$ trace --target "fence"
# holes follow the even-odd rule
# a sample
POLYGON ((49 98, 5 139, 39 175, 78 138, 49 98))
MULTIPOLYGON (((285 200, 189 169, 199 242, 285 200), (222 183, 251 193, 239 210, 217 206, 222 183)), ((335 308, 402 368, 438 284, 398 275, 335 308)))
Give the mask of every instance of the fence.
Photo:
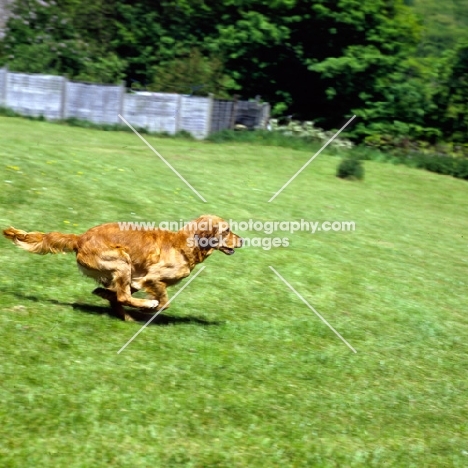
POLYGON ((76 118, 98 123, 116 124, 121 122, 119 114, 133 126, 146 128, 150 131, 174 133, 181 130, 185 130, 197 138, 205 138, 211 133, 241 124, 249 128, 265 128, 269 117, 270 107, 267 103, 219 100, 210 97, 202 97, 150 92, 127 93, 123 85, 106 85, 72 82, 63 77, 48 75, 16 73, 0 68, 0 106, 6 107, 26 116, 44 116, 47 120, 76 118))

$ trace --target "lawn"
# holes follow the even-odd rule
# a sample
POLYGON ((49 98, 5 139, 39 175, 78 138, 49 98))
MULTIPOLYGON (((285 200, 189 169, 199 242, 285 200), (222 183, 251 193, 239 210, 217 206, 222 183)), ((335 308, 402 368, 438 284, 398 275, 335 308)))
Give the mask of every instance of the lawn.
MULTIPOLYGON (((267 202, 313 154, 283 148, 148 137, 149 142, 208 200, 206 204, 132 133, 96 131, 16 118, 0 117, 0 227, 80 233, 97 224, 113 221, 187 221, 207 212, 238 221, 355 221, 355 232, 279 232, 269 237, 289 237, 289 246, 267 250, 253 247, 238 250, 233 257, 216 252, 203 264, 207 267, 174 301, 172 307, 118 354, 119 350, 143 324, 123 322, 109 315, 105 302, 89 293, 96 286, 78 272, 73 255, 33 256, 0 237, 0 465, 11 468, 48 467, 198 467, 468 467, 468 333, 467 294, 468 182, 402 166, 365 161, 366 180, 354 183, 334 177, 339 159, 324 152, 271 203, 267 202), (358 351, 354 354, 268 267, 272 266, 358 351)), ((241 236, 252 237, 260 233, 240 231, 241 236)), ((187 280, 169 291, 172 297, 187 280)))

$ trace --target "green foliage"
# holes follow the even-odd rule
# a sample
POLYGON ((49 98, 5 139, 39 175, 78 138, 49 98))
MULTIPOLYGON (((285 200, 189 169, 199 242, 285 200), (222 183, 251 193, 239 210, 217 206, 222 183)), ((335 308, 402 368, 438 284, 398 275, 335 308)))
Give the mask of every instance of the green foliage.
POLYGON ((239 88, 234 81, 224 74, 224 67, 222 61, 216 57, 204 57, 198 48, 193 48, 188 55, 168 62, 159 64, 155 70, 155 77, 149 88, 157 91, 184 94, 189 94, 205 96, 211 93, 216 97, 221 98, 229 98, 229 92, 239 88))
POLYGON ((416 155, 405 159, 415 159, 415 166, 433 172, 444 175, 449 175, 458 178, 468 180, 468 158, 456 158, 448 156, 432 155, 416 155))
MULTIPOLYGON (((258 130, 247 132, 242 131, 224 130, 209 135, 207 140, 218 143, 225 142, 248 142, 252 144, 256 144, 286 147, 299 150, 316 151, 333 137, 336 132, 332 130, 328 132, 316 127, 312 121, 302 122, 291 120, 285 125, 280 124, 278 119, 269 119, 270 130, 258 130)), ((336 150, 345 150, 353 147, 352 141, 343 138, 335 138, 331 143, 329 147, 333 153, 336 150)))
POLYGON ((98 57, 94 60, 86 60, 82 69, 76 76, 74 80, 93 82, 91 81, 102 83, 121 83, 125 77, 125 70, 127 65, 127 61, 118 57, 114 52, 110 52, 107 56, 98 57))
POLYGON ((434 97, 434 101, 437 105, 437 112, 434 113, 434 120, 436 119, 442 127, 446 136, 452 137, 454 141, 462 143, 467 142, 468 128, 468 41, 463 41, 453 51, 448 53, 440 63, 439 68, 440 86, 438 91, 434 97))
POLYGON ((418 158, 417 163, 418 167, 423 167, 429 171, 445 175, 455 175, 455 164, 456 160, 454 158, 437 156, 433 156, 429 158, 418 158))
POLYGON ((452 174, 454 177, 466 180, 468 180, 468 158, 458 158, 457 160, 456 158, 456 163, 452 174))
POLYGON ((364 145, 384 151, 390 154, 407 156, 416 153, 421 154, 445 156, 458 157, 468 157, 468 143, 464 144, 460 144, 455 142, 431 144, 427 141, 423 140, 416 140, 404 136, 384 134, 374 134, 367 137, 364 141, 364 145))
MULTIPOLYGON (((461 179, 468 180, 468 145, 445 144, 431 145, 423 141, 412 141, 402 138, 398 143, 392 140, 388 141, 384 140, 370 146, 357 146, 350 155, 356 159, 389 162, 396 164, 402 164, 412 167, 418 168, 445 175, 449 175, 461 179)), ((369 145, 372 140, 368 140, 369 145)))
POLYGON ((364 93, 360 96, 367 102, 353 111, 360 119, 351 134, 360 141, 370 136, 399 138, 420 139, 434 142, 442 136, 442 132, 435 124, 431 124, 429 118, 438 109, 433 100, 434 91, 432 87, 427 86, 423 70, 414 62, 404 61, 395 64, 394 71, 389 71, 386 75, 379 77, 376 81, 372 95, 364 93))
POLYGON ((11 109, 4 107, 0 107, 0 116, 9 117, 22 117, 20 114, 11 109))
MULTIPOLYGON (((183 139, 187 140, 194 141, 196 140, 194 136, 189 132, 185 130, 180 130, 174 134, 175 139, 176 138, 183 139)), ((169 136, 171 136, 170 134, 169 136)))
POLYGON ((339 164, 337 168, 337 172, 336 173, 337 177, 350 180, 362 180, 364 177, 364 169, 363 165, 361 161, 357 159, 353 159, 345 158, 339 164))
MULTIPOLYGON (((361 2, 358 7, 355 2, 342 0, 338 2, 329 1, 317 3, 313 7, 319 14, 319 18, 337 31, 319 55, 306 59, 310 70, 319 74, 321 85, 325 87, 326 105, 326 114, 322 113, 321 119, 327 121, 340 120, 359 109, 364 115, 374 101, 383 107, 393 98, 389 92, 394 83, 389 77, 409 55, 418 42, 420 35, 420 28, 411 10, 400 2, 387 2, 383 1, 361 2)), ((362 120, 366 126, 369 122, 362 120)))
MULTIPOLYGON (((336 130, 332 131, 325 131, 315 126, 314 122, 310 121, 300 122, 301 121, 290 120, 287 125, 280 125, 278 119, 270 119, 270 123, 271 131, 281 133, 286 136, 291 136, 313 142, 320 142, 322 145, 328 142, 336 135, 336 130)), ((353 147, 353 145, 351 141, 344 138, 334 138, 330 143, 332 147, 344 149, 349 149, 353 147)))
POLYGON ((304 151, 309 151, 317 152, 320 148, 321 144, 317 139, 307 138, 298 138, 297 136, 285 134, 281 132, 262 130, 246 131, 223 130, 209 135, 206 140, 215 143, 227 143, 231 142, 244 143, 248 143, 252 145, 273 146, 304 151))
POLYGON ((60 74, 83 80, 107 83, 114 83, 123 80, 126 63, 124 58, 120 58, 109 49, 111 23, 107 16, 113 2, 102 1, 87 3, 76 0, 69 0, 59 4, 52 0, 33 1, 29 0, 17 0, 13 5, 12 14, 8 21, 7 33, 3 43, 4 56, 1 61, 7 64, 11 70, 30 73, 60 74))
POLYGON ((417 57, 443 57, 447 51, 454 49, 460 40, 467 37, 468 25, 468 0, 451 0, 447 1, 433 0, 414 0, 412 5, 424 28, 422 37, 417 50, 417 57))
POLYGON ((271 110, 271 114, 274 118, 275 117, 281 116, 285 114, 288 108, 288 104, 287 104, 284 102, 275 102, 271 110))

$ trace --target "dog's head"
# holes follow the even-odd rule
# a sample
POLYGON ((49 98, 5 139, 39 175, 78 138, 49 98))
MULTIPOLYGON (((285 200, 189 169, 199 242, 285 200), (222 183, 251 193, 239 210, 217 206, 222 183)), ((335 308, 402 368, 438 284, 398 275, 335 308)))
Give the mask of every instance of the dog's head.
POLYGON ((228 222, 219 217, 211 215, 203 215, 191 222, 186 226, 192 234, 196 244, 201 250, 205 250, 209 254, 214 250, 219 250, 227 255, 231 255, 235 253, 234 249, 242 247, 243 241, 241 237, 231 232, 228 222))

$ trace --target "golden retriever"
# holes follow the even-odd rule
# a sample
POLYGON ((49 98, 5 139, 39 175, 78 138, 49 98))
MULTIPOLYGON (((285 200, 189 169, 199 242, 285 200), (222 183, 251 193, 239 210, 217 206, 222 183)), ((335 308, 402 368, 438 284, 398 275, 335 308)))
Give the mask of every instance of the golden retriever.
POLYGON ((133 320, 123 306, 156 311, 168 308, 168 299, 166 288, 178 282, 189 275, 196 265, 202 262, 216 250, 232 256, 234 249, 242 246, 243 240, 230 231, 228 223, 217 216, 204 215, 188 223, 177 232, 160 229, 148 230, 124 230, 119 223, 103 224, 92 228, 80 235, 53 232, 45 234, 38 232, 27 232, 11 227, 3 231, 4 236, 12 241, 18 246, 30 252, 39 254, 75 252, 78 266, 84 275, 91 277, 103 286, 95 289, 93 293, 109 301, 113 311, 124 320, 133 320), (133 298, 132 294, 142 289, 150 295, 150 299, 133 298))

